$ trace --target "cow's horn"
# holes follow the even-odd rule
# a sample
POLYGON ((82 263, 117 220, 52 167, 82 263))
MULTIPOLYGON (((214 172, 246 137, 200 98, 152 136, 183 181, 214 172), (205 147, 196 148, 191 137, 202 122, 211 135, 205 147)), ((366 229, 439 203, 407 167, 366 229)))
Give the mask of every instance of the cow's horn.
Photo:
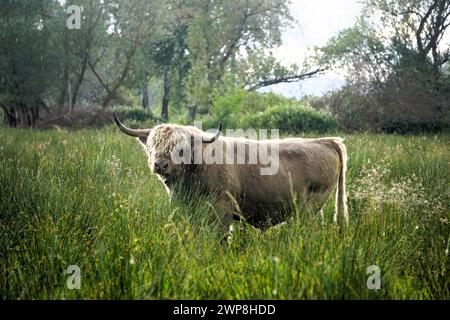
POLYGON ((214 136, 210 137, 202 137, 202 142, 205 143, 211 143, 213 142, 220 136, 222 127, 222 122, 220 122, 217 131, 214 136))
POLYGON ((143 138, 147 138, 150 133, 151 129, 132 129, 125 126, 118 118, 116 114, 117 113, 113 113, 115 121, 120 130, 126 134, 134 137, 143 138))

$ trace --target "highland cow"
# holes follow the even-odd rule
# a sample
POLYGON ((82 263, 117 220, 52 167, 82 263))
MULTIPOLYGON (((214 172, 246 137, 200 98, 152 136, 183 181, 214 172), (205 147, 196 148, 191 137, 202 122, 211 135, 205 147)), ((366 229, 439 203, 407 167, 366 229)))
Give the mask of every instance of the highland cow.
POLYGON ((121 131, 138 139, 148 155, 148 163, 151 170, 165 185, 170 195, 175 189, 187 193, 195 184, 204 192, 216 195, 215 209, 220 216, 224 231, 229 229, 234 218, 239 217, 257 228, 265 228, 285 221, 295 203, 301 208, 311 209, 322 214, 322 209, 334 188, 336 188, 336 196, 334 221, 348 224, 348 216, 346 200, 345 179, 347 160, 346 148, 342 138, 336 137, 314 139, 294 138, 267 140, 258 140, 221 136, 221 125, 215 134, 206 133, 196 127, 170 124, 162 124, 149 129, 133 129, 125 127, 114 114, 115 120, 121 131), (271 150, 270 155, 262 156, 263 152, 255 152, 265 148, 271 150), (265 174, 262 169, 269 169, 271 162, 276 164, 276 170, 268 170, 265 174))

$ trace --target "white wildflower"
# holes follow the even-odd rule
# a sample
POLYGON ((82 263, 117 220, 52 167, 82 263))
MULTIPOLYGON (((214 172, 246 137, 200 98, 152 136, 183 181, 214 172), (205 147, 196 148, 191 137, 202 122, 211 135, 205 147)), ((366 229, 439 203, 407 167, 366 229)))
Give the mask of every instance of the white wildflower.
POLYGON ((121 171, 121 167, 122 165, 120 160, 117 156, 113 154, 111 158, 112 159, 107 162, 108 168, 108 169, 112 175, 118 175, 121 171))
POLYGON ((276 263, 278 264, 280 262, 280 258, 276 256, 272 257, 272 260, 276 263))

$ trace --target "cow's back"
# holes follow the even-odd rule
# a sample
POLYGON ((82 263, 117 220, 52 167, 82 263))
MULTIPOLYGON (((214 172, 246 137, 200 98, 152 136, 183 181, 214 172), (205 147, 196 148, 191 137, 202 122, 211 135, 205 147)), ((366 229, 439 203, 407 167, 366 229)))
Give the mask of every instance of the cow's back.
POLYGON ((273 223, 277 223, 283 220, 286 213, 291 210, 295 198, 298 205, 306 207, 310 206, 319 208, 324 205, 335 185, 339 174, 340 163, 338 154, 333 146, 333 139, 285 139, 277 141, 279 148, 279 167, 277 173, 273 175, 261 175, 261 165, 236 165, 232 168, 227 168, 226 172, 230 170, 229 177, 233 177, 230 187, 230 192, 234 193, 244 215, 252 224, 260 226, 262 220, 268 220, 273 223))

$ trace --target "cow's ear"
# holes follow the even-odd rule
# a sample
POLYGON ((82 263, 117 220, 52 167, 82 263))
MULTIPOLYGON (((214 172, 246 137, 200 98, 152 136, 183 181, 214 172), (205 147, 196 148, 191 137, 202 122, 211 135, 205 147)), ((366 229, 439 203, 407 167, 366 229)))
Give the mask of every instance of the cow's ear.
POLYGON ((147 137, 139 137, 138 139, 140 143, 144 145, 145 147, 147 143, 147 137))
POLYGON ((136 138, 140 144, 144 149, 145 150, 147 150, 147 137, 138 137, 136 138))
POLYGON ((141 146, 145 148, 143 149, 147 149, 147 141, 150 135, 152 130, 150 129, 147 135, 143 135, 136 137, 136 138, 141 146))

